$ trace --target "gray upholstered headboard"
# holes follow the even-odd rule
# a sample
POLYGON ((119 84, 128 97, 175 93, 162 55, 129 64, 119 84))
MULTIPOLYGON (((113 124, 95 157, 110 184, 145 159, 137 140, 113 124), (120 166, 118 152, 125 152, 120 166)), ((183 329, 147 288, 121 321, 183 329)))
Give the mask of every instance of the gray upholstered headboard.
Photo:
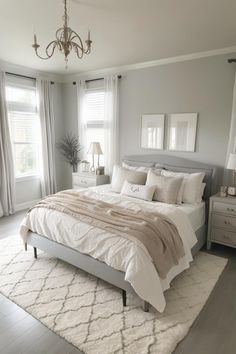
POLYGON ((162 154, 154 154, 150 155, 134 155, 126 156, 121 160, 132 166, 141 166, 154 167, 161 168, 178 172, 186 172, 190 173, 199 172, 205 172, 205 177, 203 181, 206 183, 204 194, 204 199, 207 203, 210 196, 214 194, 219 190, 219 186, 222 182, 223 174, 223 168, 190 160, 183 158, 175 156, 170 156, 162 154))

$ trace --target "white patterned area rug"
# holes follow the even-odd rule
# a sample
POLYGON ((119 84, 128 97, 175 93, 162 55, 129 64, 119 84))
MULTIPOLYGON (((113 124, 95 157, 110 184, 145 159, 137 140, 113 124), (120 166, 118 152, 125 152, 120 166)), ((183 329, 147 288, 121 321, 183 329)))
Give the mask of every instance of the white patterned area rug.
POLYGON ((34 260, 32 248, 25 252, 21 241, 19 237, 9 237, 0 241, 0 292, 25 310, 49 328, 85 353, 94 354, 145 354, 149 353, 168 354, 172 353, 178 342, 183 339, 205 303, 215 285, 227 262, 226 259, 199 252, 190 268, 175 279, 166 294, 167 305, 165 311, 161 314, 152 308, 148 314, 142 310, 140 301, 136 296, 128 295, 127 307, 123 308, 121 292, 120 290, 80 270, 42 252, 38 252, 38 260, 34 260))

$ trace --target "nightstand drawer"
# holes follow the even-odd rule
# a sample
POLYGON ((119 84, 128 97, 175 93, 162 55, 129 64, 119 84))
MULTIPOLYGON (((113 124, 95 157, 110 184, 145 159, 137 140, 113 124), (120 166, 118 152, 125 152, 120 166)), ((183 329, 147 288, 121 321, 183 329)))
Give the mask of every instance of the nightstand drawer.
POLYGON ((83 176, 85 177, 81 176, 78 176, 74 175, 73 178, 73 185, 74 185, 87 188, 88 187, 96 186, 96 176, 95 178, 91 177, 83 176))
POLYGON ((224 215, 216 214, 213 213, 212 216, 212 225, 216 227, 226 228, 227 229, 236 230, 236 218, 232 218, 234 217, 224 215))
POLYGON ((236 247, 236 234, 233 232, 228 231, 214 228, 212 228, 211 233, 211 241, 216 241, 221 242, 226 244, 231 245, 236 247))
POLYGON ((223 213, 234 215, 236 216, 236 208, 232 203, 232 205, 228 203, 214 202, 213 208, 214 212, 218 212, 223 213))
POLYGON ((93 187, 109 183, 109 176, 107 175, 97 175, 94 173, 87 173, 79 172, 77 173, 73 173, 72 176, 72 183, 73 189, 78 189, 78 187, 83 188, 93 187))

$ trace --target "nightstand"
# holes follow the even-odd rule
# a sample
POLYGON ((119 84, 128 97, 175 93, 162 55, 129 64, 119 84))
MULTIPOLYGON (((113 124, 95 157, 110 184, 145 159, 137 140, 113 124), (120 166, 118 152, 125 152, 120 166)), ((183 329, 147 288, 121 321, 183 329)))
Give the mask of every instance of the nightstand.
POLYGON ((72 173, 72 188, 75 189, 82 189, 90 187, 92 187, 104 184, 108 184, 109 182, 109 176, 107 175, 97 175, 92 173, 76 172, 77 173, 72 173))
POLYGON ((236 197, 222 197, 218 194, 210 197, 209 217, 208 230, 207 245, 207 249, 210 250, 212 243, 217 243, 233 247, 236 247, 236 197))

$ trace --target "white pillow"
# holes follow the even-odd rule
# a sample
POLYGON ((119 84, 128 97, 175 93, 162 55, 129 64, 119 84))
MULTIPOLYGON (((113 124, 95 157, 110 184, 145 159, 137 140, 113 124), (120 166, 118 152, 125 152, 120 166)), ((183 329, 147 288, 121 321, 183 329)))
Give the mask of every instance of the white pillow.
POLYGON ((176 204, 177 202, 177 198, 180 187, 182 183, 183 179, 182 177, 168 177, 155 174, 154 172, 150 170, 147 177, 146 185, 154 185, 155 187, 155 191, 153 199, 162 202, 170 204, 176 204))
POLYGON ((131 197, 137 198, 148 201, 152 201, 153 195, 155 191, 156 187, 155 186, 141 185, 134 184, 130 183, 127 181, 125 181, 122 188, 121 193, 122 194, 131 197))
POLYGON ((177 202, 178 204, 185 203, 189 203, 191 204, 198 203, 201 198, 201 197, 198 196, 201 194, 201 187, 203 179, 205 175, 206 174, 202 172, 200 173, 189 173, 175 172, 166 170, 162 170, 161 173, 162 176, 170 177, 182 177, 183 179, 182 184, 177 197, 177 202))
POLYGON ((205 187, 206 185, 206 183, 201 183, 200 191, 198 196, 197 199, 197 203, 201 203, 202 201, 203 196, 205 187))
POLYGON ((111 182, 112 184, 115 179, 118 172, 118 169, 121 167, 118 165, 114 165, 113 168, 111 182))
POLYGON ((147 174, 146 172, 136 171, 126 169, 126 168, 115 165, 113 169, 113 171, 111 189, 113 192, 120 193, 123 185, 126 180, 130 183, 132 183, 140 185, 145 185, 147 174))
POLYGON ((149 170, 151 170, 155 172, 155 173, 160 175, 162 169, 160 169, 153 167, 137 166, 131 166, 127 164, 124 162, 122 162, 122 167, 129 169, 129 170, 140 171, 148 173, 149 170))

